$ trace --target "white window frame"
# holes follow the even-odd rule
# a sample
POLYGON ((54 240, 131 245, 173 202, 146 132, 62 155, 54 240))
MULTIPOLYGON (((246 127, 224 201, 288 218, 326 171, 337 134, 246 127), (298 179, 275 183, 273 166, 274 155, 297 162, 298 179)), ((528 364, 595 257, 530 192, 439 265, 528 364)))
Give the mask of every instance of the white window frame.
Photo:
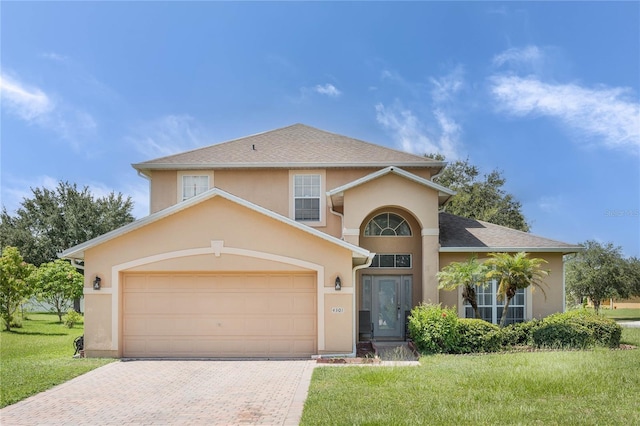
MULTIPOLYGON (((498 283, 496 279, 492 279, 486 288, 475 287, 478 296, 485 294, 486 290, 489 289, 492 296, 490 304, 478 303, 478 308, 491 308, 491 322, 494 324, 499 324, 501 317, 498 313, 498 308, 503 307, 505 301, 498 301, 496 293, 497 293, 498 283)), ((531 299, 530 288, 518 290, 523 292, 523 304, 515 304, 516 295, 512 300, 509 309, 512 313, 512 308, 522 308, 523 310, 522 321, 526 321, 531 319, 530 313, 531 311, 530 301, 531 299)), ((462 286, 459 289, 459 295, 461 302, 461 312, 459 312, 461 317, 472 318, 476 318, 470 305, 462 299, 462 286)))
POLYGON ((206 177, 207 181, 207 189, 199 193, 205 192, 213 187, 213 177, 212 173, 208 173, 189 171, 185 171, 183 172, 178 172, 177 181, 177 201, 180 202, 185 201, 191 197, 185 198, 184 190, 185 188, 184 184, 185 178, 190 177, 206 177))
MULTIPOLYGON (((305 176, 314 175, 319 176, 320 185, 318 198, 319 200, 319 220, 315 221, 303 220, 297 220, 300 223, 311 226, 326 226, 326 174, 324 170, 293 170, 289 172, 289 180, 290 184, 289 193, 289 217, 294 220, 296 220, 295 216, 296 211, 295 206, 295 200, 302 197, 296 197, 295 190, 295 184, 296 176, 305 176)), ((311 199, 315 199, 317 197, 308 197, 311 199)))
MULTIPOLYGON (((386 211, 381 213, 377 214, 368 221, 365 227, 363 232, 363 236, 368 237, 376 238, 381 237, 396 237, 403 238, 401 237, 409 238, 413 236, 413 230, 407 219, 398 213, 386 211), (379 227, 379 225, 373 221, 380 216, 385 215, 393 215, 398 217, 402 219, 402 222, 399 224, 405 223, 409 230, 409 235, 398 235, 396 230, 400 225, 392 230, 397 233, 394 235, 370 234, 367 234, 367 231, 371 223, 375 223, 375 225, 379 227)), ((388 229, 393 229, 391 228, 385 228, 388 229)))

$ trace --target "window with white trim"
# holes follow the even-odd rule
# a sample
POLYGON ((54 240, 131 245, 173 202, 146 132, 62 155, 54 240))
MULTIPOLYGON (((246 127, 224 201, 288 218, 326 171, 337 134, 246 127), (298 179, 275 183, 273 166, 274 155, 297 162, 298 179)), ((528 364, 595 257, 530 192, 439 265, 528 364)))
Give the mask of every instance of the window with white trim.
POLYGON ((364 236, 411 236, 412 234, 411 229, 407 221, 399 215, 392 213, 382 213, 370 220, 364 230, 364 236))
POLYGON ((412 258, 411 254, 376 254, 373 259, 370 268, 412 268, 412 258))
MULTIPOLYGON (((505 300, 498 300, 496 295, 498 286, 497 280, 493 280, 485 287, 476 287, 477 302, 480 315, 483 320, 496 324, 500 323, 504 307, 505 300)), ((525 312, 526 308, 525 293, 525 289, 518 289, 515 295, 509 305, 507 317, 505 325, 525 321, 525 312)), ((475 318, 475 314, 471 305, 465 302, 465 318, 475 318)))
POLYGON ((182 175, 182 201, 186 200, 202 193, 209 189, 209 176, 195 175, 182 175))
POLYGON ((293 187, 294 193, 294 218, 296 221, 309 222, 317 222, 321 220, 321 174, 301 174, 299 175, 294 175, 293 187))

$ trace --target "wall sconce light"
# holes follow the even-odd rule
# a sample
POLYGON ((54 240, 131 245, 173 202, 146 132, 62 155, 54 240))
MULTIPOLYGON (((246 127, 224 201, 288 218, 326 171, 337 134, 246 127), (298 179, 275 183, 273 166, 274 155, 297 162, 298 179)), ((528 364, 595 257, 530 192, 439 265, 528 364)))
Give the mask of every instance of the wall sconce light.
POLYGON ((96 290, 100 290, 101 286, 101 278, 98 276, 97 275, 93 283, 93 289, 96 290))
POLYGON ((336 291, 340 291, 342 286, 340 277, 338 275, 335 280, 335 289, 336 291))

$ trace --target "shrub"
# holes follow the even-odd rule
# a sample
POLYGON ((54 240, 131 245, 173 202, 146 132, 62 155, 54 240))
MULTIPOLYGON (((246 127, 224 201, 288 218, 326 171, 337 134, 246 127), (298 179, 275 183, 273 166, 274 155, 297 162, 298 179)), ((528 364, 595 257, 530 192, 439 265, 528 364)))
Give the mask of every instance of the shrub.
POLYGON ((502 345, 502 339, 499 327, 481 319, 472 319, 460 318, 458 321, 458 331, 460 338, 456 353, 463 353, 495 352, 501 349, 502 345))
POLYGON ((408 322, 410 335, 418 350, 423 353, 451 353, 455 352, 458 346, 460 338, 458 330, 458 319, 456 313, 453 309, 443 308, 439 305, 427 304, 422 304, 412 309, 408 322))
POLYGON ((73 328, 75 324, 79 322, 83 319, 82 315, 77 312, 73 309, 69 309, 62 319, 65 326, 69 328, 73 328))
POLYGON ((585 310, 576 310, 563 313, 553 314, 544 319, 540 328, 533 333, 535 346, 558 347, 583 348, 596 345, 614 348, 619 346, 622 329, 616 322, 585 310))
POLYGON ((565 321, 545 321, 542 325, 533 331, 532 336, 534 346, 541 347, 559 349, 583 349, 593 345, 593 339, 590 331, 585 327, 565 321))
POLYGON ((502 344, 507 347, 509 346, 526 345, 532 344, 532 332, 542 324, 542 321, 535 319, 534 320, 511 324, 501 329, 502 344))
POLYGON ((595 344, 601 346, 615 348, 619 347, 622 330, 622 327, 613 320, 583 309, 580 309, 552 315, 546 318, 545 321, 565 321, 585 327, 590 331, 595 344))

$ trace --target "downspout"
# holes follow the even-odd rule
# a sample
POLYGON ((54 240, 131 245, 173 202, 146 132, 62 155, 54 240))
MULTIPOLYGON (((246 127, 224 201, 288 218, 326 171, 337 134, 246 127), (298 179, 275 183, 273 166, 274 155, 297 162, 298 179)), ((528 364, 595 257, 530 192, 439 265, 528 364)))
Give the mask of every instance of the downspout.
POLYGON ((72 266, 78 269, 80 269, 84 271, 84 265, 79 264, 76 259, 70 259, 72 266))
POLYGON ((353 267, 352 272, 352 280, 354 292, 353 293, 353 302, 352 313, 353 315, 352 322, 354 326, 353 333, 353 351, 350 355, 351 357, 355 357, 357 353, 357 333, 358 333, 356 325, 356 311, 357 305, 356 301, 357 289, 357 284, 356 279, 358 270, 366 268, 370 266, 374 257, 377 253, 369 253, 367 260, 364 264, 353 267))
POLYGON ((339 217, 340 217, 340 219, 341 239, 344 240, 344 215, 334 210, 332 201, 330 196, 327 195, 327 196, 329 203, 329 209, 330 213, 331 213, 339 217))

